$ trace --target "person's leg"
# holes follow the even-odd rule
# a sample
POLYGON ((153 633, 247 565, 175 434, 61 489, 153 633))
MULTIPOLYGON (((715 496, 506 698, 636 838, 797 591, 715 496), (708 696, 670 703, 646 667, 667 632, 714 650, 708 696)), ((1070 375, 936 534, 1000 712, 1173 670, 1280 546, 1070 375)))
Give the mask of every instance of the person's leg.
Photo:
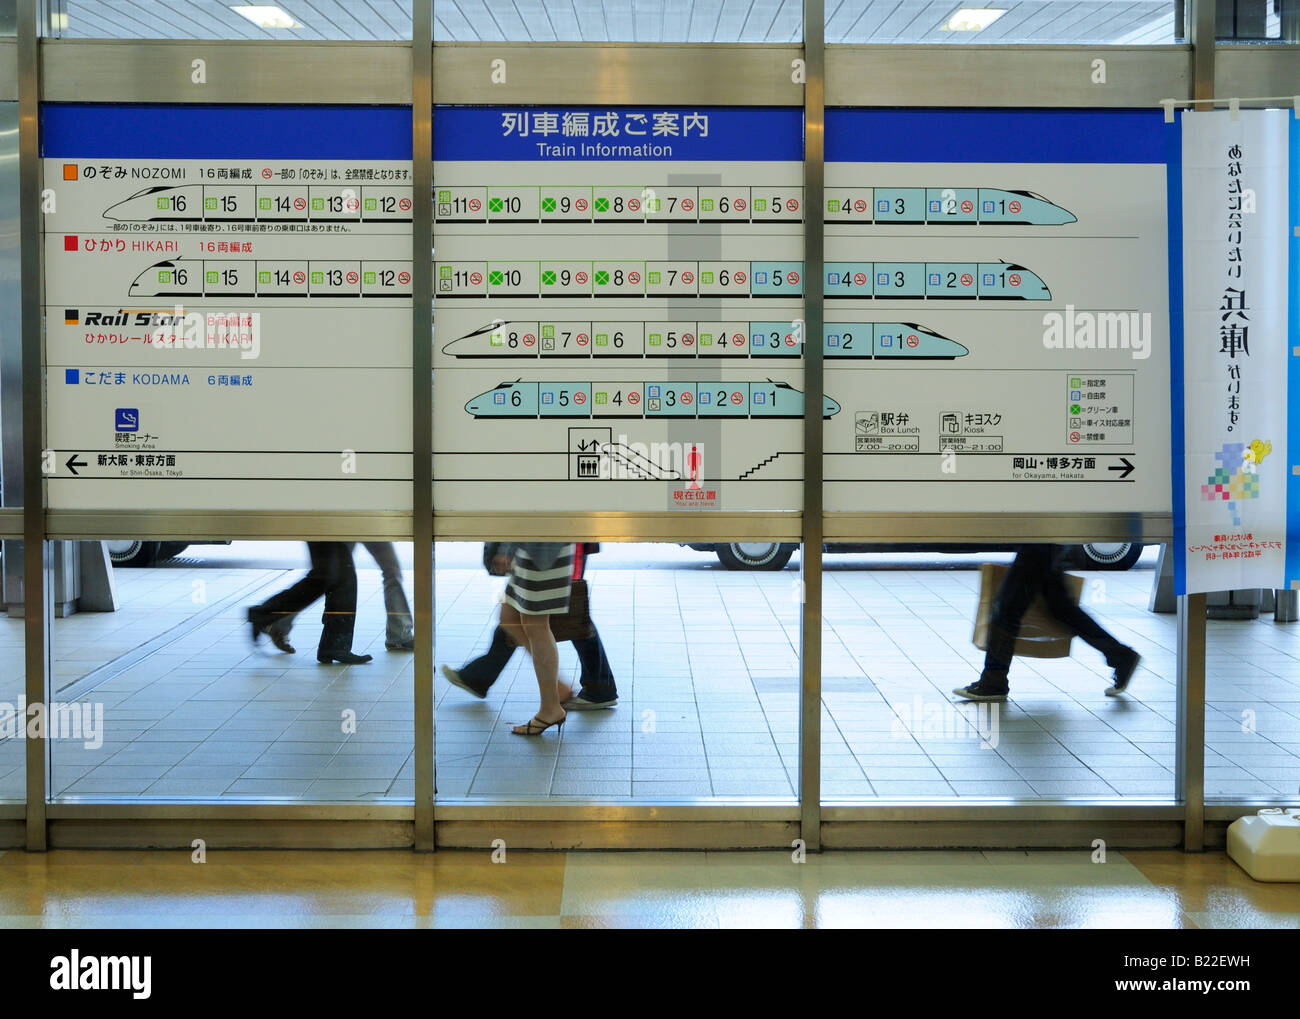
POLYGON ((549 617, 545 615, 518 615, 523 644, 527 647, 532 660, 538 684, 541 705, 533 721, 513 727, 513 733, 525 735, 537 734, 539 722, 547 726, 564 721, 566 714, 561 705, 558 677, 558 650, 551 630, 549 617))
POLYGON ((488 649, 482 654, 463 665, 458 671, 461 678, 469 684, 486 692, 499 677, 520 645, 515 643, 500 625, 494 629, 488 649))
POLYGON ((365 542, 365 547, 381 570, 386 614, 386 645, 391 649, 411 644, 413 640, 413 622, 409 604, 403 588, 403 577, 396 550, 392 542, 365 542))
POLYGON ((592 637, 572 640, 581 667, 579 700, 595 705, 604 705, 617 700, 618 695, 614 677, 598 632, 593 626, 592 637))
POLYGON ((1043 578, 1050 568, 1051 556, 1048 546, 1028 545, 1020 547, 995 597, 988 629, 985 660, 979 681, 954 691, 957 695, 973 699, 1004 699, 1009 689, 1008 675, 1022 619, 1038 591, 1043 578))
POLYGON ((311 569, 299 581, 268 599, 260 605, 249 607, 248 618, 253 627, 254 641, 260 633, 268 633, 275 644, 283 650, 293 651, 287 640, 288 630, 296 614, 306 608, 325 593, 329 571, 328 557, 320 547, 321 543, 307 542, 308 550, 311 560, 311 569))
POLYGON ((1140 657, 1136 650, 1124 644, 1107 631, 1079 605, 1070 596, 1061 573, 1053 572, 1046 580, 1043 587, 1044 596, 1051 613, 1087 643, 1104 655, 1107 664, 1114 672, 1114 686, 1106 693, 1121 692, 1126 688, 1140 657))
POLYGON ((353 654, 351 650, 354 632, 357 595, 357 581, 350 543, 338 542, 320 543, 326 547, 323 553, 328 565, 328 581, 323 619, 323 628, 318 649, 318 661, 336 660, 348 663, 369 661, 371 656, 353 654))

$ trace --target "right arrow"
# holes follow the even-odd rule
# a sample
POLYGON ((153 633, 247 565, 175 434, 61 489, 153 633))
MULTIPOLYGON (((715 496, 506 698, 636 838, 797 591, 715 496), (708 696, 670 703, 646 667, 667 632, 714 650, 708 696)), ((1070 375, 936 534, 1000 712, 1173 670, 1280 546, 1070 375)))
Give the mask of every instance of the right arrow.
POLYGON ((79 453, 74 453, 67 462, 65 466, 69 469, 74 476, 80 476, 76 468, 88 466, 88 462, 79 462, 77 459, 79 453))
POLYGON ((1123 471, 1117 480, 1122 480, 1128 477, 1135 469, 1133 464, 1125 457, 1120 457, 1122 466, 1116 465, 1109 466, 1107 470, 1114 471, 1123 471))

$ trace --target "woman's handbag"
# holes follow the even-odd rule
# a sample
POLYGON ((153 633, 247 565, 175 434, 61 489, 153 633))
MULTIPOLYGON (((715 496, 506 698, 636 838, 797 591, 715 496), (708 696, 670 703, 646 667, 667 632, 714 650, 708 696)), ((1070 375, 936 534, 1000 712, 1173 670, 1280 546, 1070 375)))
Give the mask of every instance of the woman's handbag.
POLYGON ((586 580, 576 579, 571 581, 568 609, 564 614, 554 614, 549 617, 551 630, 557 642, 571 641, 589 638, 594 634, 595 629, 590 616, 589 594, 586 580))

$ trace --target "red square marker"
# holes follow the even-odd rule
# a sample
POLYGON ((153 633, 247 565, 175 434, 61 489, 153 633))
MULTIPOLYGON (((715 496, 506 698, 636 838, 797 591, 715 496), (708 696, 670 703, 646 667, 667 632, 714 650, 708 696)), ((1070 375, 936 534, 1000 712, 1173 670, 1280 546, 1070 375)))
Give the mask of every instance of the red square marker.
POLYGON ((64 242, 64 251, 78 251, 78 237, 75 235, 65 235, 64 242))

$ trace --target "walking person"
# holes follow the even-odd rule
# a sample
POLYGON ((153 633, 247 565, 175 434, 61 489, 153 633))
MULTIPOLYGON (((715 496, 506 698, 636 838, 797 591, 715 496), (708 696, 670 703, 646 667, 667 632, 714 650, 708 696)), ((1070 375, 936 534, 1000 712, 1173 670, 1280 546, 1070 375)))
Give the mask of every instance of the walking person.
MULTIPOLYGON (((381 570, 387 622, 385 642, 388 651, 414 650, 413 620, 402 582, 402 572, 395 547, 392 542, 363 542, 365 547, 381 570)), ((279 649, 288 653, 295 653, 295 649, 289 642, 288 637, 295 619, 294 615, 286 614, 271 623, 264 631, 279 649)))
MULTIPOLYGON (((565 682, 560 685, 565 710, 597 710, 613 708, 618 702, 618 691, 612 670, 598 632, 593 623, 590 637, 573 637, 572 643, 580 664, 579 690, 575 692, 565 682)), ((483 700, 520 645, 499 625, 493 631, 491 642, 486 652, 457 669, 444 665, 441 672, 450 683, 483 700)), ((572 580, 583 580, 588 557, 599 550, 599 543, 579 543, 575 550, 572 580)), ((487 543, 484 548, 484 564, 491 573, 498 543, 487 543)))
POLYGON ((533 736, 564 724, 568 714, 562 706, 558 676, 558 653, 549 617, 568 611, 574 551, 573 543, 535 542, 503 546, 494 554, 494 569, 504 570, 508 561, 509 576, 500 612, 500 625, 515 643, 526 648, 532 660, 539 690, 540 707, 530 721, 511 727, 514 734, 533 736))
MULTIPOLYGON (((250 607, 247 614, 255 644, 260 635, 269 632, 274 623, 286 617, 291 618, 324 595, 323 627, 316 658, 322 664, 358 664, 369 662, 373 656, 353 653, 351 649, 354 631, 357 594, 357 580, 352 555, 352 542, 307 542, 311 563, 310 571, 293 585, 259 605, 250 607)), ((292 653, 294 649, 283 638, 272 635, 273 642, 282 650, 292 653)))
POLYGON ((1102 627, 1071 598, 1064 584, 1064 562, 1067 550, 1064 546, 1045 544, 1021 545, 996 595, 990 622, 984 667, 978 682, 953 691, 957 697, 972 701, 1006 702, 1009 691, 1008 674, 1022 620, 1037 594, 1042 593, 1051 614, 1072 632, 1104 655, 1108 666, 1113 670, 1112 685, 1105 690, 1106 696, 1116 696, 1126 690, 1140 660, 1139 652, 1119 641, 1102 627))

